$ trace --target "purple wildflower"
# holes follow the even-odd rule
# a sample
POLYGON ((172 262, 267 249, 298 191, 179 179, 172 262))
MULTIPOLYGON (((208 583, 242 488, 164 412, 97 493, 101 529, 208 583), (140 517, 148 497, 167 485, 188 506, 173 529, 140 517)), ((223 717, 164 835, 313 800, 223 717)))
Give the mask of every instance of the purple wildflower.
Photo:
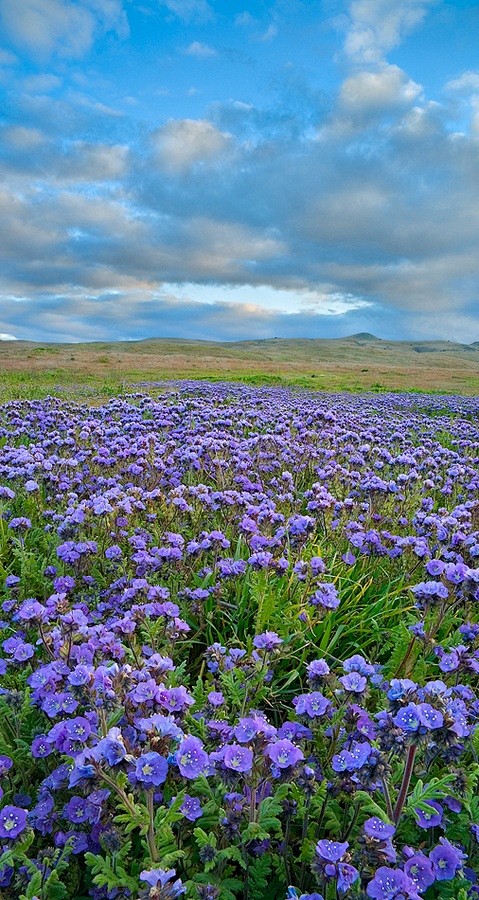
POLYGON ((209 692, 207 697, 209 704, 213 707, 218 707, 222 706, 225 702, 225 698, 222 692, 216 691, 209 692))
POLYGON ((309 603, 313 606, 320 606, 326 609, 337 609, 340 604, 340 598, 334 584, 330 583, 324 583, 318 587, 314 593, 309 598, 309 603))
POLYGON ((367 687, 367 679, 362 675, 355 671, 343 676, 339 679, 346 691, 359 694, 364 692, 367 687))
POLYGON ((32 525, 31 520, 26 517, 17 517, 12 519, 9 523, 8 527, 14 530, 25 531, 30 529, 32 525))
POLYGON ((308 680, 309 680, 314 688, 319 685, 326 676, 330 674, 330 668, 324 659, 317 659, 308 664, 307 669, 308 680))
POLYGON ((77 796, 73 796, 65 808, 63 814, 70 822, 79 824, 90 821, 92 810, 92 808, 87 799, 77 796))
POLYGON ((462 851, 455 847, 445 838, 440 838, 440 842, 429 854, 429 858, 433 863, 435 876, 437 881, 449 880, 455 877, 457 870, 462 866, 462 861, 466 858, 462 851))
POLYGON ((316 853, 323 861, 335 863, 340 861, 344 856, 349 846, 349 842, 337 842, 326 839, 321 839, 316 846, 316 853))
POLYGON ((344 749, 339 753, 333 756, 331 764, 333 771, 340 772, 346 771, 351 772, 361 769, 368 762, 373 750, 372 746, 367 742, 352 741, 349 750, 344 749))
POLYGON ((0 838, 9 839, 14 839, 25 830, 27 823, 27 810, 14 806, 7 805, 0 810, 0 838))
POLYGON ((173 900, 186 892, 186 888, 182 884, 181 879, 172 880, 176 878, 176 870, 163 870, 159 869, 143 870, 140 874, 140 879, 146 883, 151 887, 157 889, 157 896, 163 900, 173 900), (163 889, 161 895, 159 889, 163 889))
POLYGON ((369 676, 375 674, 375 669, 364 657, 359 654, 356 654, 346 659, 343 664, 343 668, 346 673, 357 672, 364 676, 369 676))
POLYGON ((244 773, 250 772, 253 764, 253 754, 251 750, 238 744, 226 745, 223 757, 224 765, 229 769, 233 771, 244 773))
POLYGON ((286 769, 305 758, 303 752, 288 739, 283 739, 274 743, 270 743, 266 746, 265 753, 279 769, 286 769))
POLYGON ((115 727, 110 730, 105 738, 100 741, 95 749, 95 754, 101 758, 105 759, 109 766, 114 766, 122 762, 126 755, 126 750, 121 733, 120 729, 115 727))
POLYGON ((253 640, 253 646, 257 649, 268 651, 272 651, 281 645, 283 641, 276 633, 268 631, 256 636, 253 640))
POLYGON ((366 835, 377 840, 381 840, 381 841, 390 839, 394 834, 396 829, 394 825, 385 822, 381 819, 377 817, 372 817, 364 822, 364 831, 366 835))
POLYGON ((13 760, 9 756, 2 754, 0 757, 0 778, 4 775, 12 768, 13 764, 13 760))
POLYGON ((199 799, 186 794, 180 810, 184 817, 193 823, 204 814, 199 799))
POLYGON ((434 827, 440 824, 443 818, 443 810, 440 804, 432 800, 428 800, 427 803, 428 810, 417 808, 414 810, 416 817, 417 824, 422 828, 426 829, 434 827))
POLYGON ((422 853, 419 852, 410 857, 404 865, 404 871, 417 886, 417 890, 423 892, 436 881, 432 863, 430 859, 422 853))
POLYGON ((39 735, 32 741, 31 748, 31 753, 33 758, 44 758, 50 755, 53 751, 53 747, 51 743, 45 735, 39 735))
POLYGON ((166 779, 168 772, 168 764, 165 758, 152 750, 142 755, 136 760, 135 771, 135 778, 148 788, 162 784, 166 779))
POLYGON ((389 868, 384 866, 377 869, 374 877, 367 886, 366 892, 367 896, 376 900, 414 900, 420 900, 415 883, 400 869, 389 868))
POLYGON ((347 862, 348 857, 347 852, 349 846, 349 842, 336 842, 322 838, 317 844, 315 850, 315 861, 312 866, 320 875, 329 879, 336 879, 337 889, 341 892, 347 891, 355 882, 359 876, 358 870, 347 862))
POLYGON ((198 738, 189 736, 185 738, 180 745, 176 754, 176 762, 181 774, 188 779, 194 779, 203 774, 208 764, 208 754, 204 751, 202 742, 198 738))
POLYGON ((297 696, 292 701, 296 711, 297 715, 306 715, 310 718, 318 718, 324 715, 330 707, 330 702, 325 698, 321 692, 317 691, 297 696))
POLYGON ((404 731, 408 733, 424 733, 430 730, 442 727, 444 719, 442 713, 435 709, 428 703, 415 704, 411 702, 394 716, 393 722, 404 731))

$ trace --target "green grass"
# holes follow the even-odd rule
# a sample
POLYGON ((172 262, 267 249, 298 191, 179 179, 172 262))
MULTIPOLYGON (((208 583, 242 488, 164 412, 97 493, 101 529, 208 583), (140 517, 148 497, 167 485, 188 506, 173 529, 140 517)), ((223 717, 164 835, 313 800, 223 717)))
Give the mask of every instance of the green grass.
POLYGON ((1 374, 0 383, 0 402, 7 402, 11 400, 40 400, 52 395, 68 399, 80 400, 96 398, 102 399, 125 394, 132 390, 132 386, 114 375, 103 377, 97 375, 85 376, 80 380, 76 374, 63 370, 52 370, 32 375, 28 373, 5 372, 1 374))
POLYGON ((0 401, 17 398, 38 399, 53 393, 70 398, 103 398, 137 389, 140 382, 188 378, 203 380, 240 382, 254 386, 267 385, 289 386, 314 390, 382 393, 386 391, 406 391, 414 393, 478 394, 479 390, 479 352, 452 343, 420 344, 421 353, 417 353, 418 343, 363 340, 355 338, 333 340, 281 339, 221 343, 166 339, 125 342, 70 344, 0 343, 0 401))
POLYGON ((393 389, 377 382, 365 387, 353 377, 347 378, 341 375, 308 373, 301 375, 280 375, 261 372, 249 375, 236 371, 216 375, 206 372, 185 373, 182 377, 162 371, 156 373, 133 371, 117 373, 111 369, 103 374, 80 375, 58 368, 34 374, 29 373, 4 372, 0 374, 0 403, 12 400, 41 400, 48 396, 57 396, 67 400, 103 400, 143 390, 155 393, 154 383, 184 378, 217 383, 225 381, 257 387, 289 387, 316 391, 358 393, 369 391, 374 393, 453 394, 450 390, 423 391, 417 388, 393 389))

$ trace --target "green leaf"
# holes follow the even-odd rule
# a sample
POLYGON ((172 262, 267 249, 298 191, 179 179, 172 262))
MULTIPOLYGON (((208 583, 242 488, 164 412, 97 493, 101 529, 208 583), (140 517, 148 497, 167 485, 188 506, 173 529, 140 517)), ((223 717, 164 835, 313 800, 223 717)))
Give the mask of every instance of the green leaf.
POLYGON ((246 868, 246 864, 244 860, 243 856, 240 850, 237 846, 231 846, 223 849, 218 852, 216 857, 217 861, 222 860, 229 860, 237 862, 242 869, 246 868))
POLYGON ((107 887, 110 892, 117 888, 127 888, 133 892, 138 891, 138 883, 137 879, 130 877, 123 867, 120 866, 118 871, 112 866, 114 861, 89 852, 85 852, 85 859, 87 866, 91 869, 94 884, 99 887, 107 887))
POLYGON ((354 794, 355 800, 359 802, 361 812, 365 812, 369 816, 376 816, 386 823, 390 823, 390 822, 386 813, 372 797, 367 792, 359 790, 354 794))
POLYGON ((216 849, 217 843, 217 839, 213 832, 210 832, 208 835, 201 827, 194 827, 193 833, 196 839, 198 846, 200 850, 206 846, 210 846, 216 849))
POLYGON ((22 896, 22 900, 32 900, 41 888, 42 884, 42 873, 39 871, 33 874, 26 891, 22 896))
POLYGON ((155 815, 155 829, 166 825, 170 825, 183 819, 183 815, 179 811, 184 801, 186 791, 184 790, 179 793, 168 807, 161 806, 157 811, 155 815))
POLYGON ((274 799, 277 801, 283 801, 287 797, 291 790, 291 786, 288 782, 280 785, 276 790, 274 794, 274 799))
POLYGON ((425 812, 430 812, 430 808, 429 801, 440 799, 453 793, 452 786, 455 780, 455 775, 450 774, 440 778, 432 778, 426 785, 419 779, 414 788, 407 801, 406 810, 409 814, 415 814, 415 810, 419 809, 425 812))
POLYGON ((249 868, 248 873, 248 882, 249 890, 252 900, 262 900, 267 889, 272 867, 270 858, 266 855, 256 858, 249 868))
POLYGON ((61 881, 57 871, 53 871, 44 886, 43 893, 46 900, 67 900, 68 896, 68 891, 66 886, 61 881))
POLYGON ((129 797, 135 809, 135 813, 134 817, 130 811, 119 813, 115 816, 114 822, 123 826, 127 834, 131 833, 131 832, 138 828, 142 834, 146 834, 149 826, 149 816, 147 808, 143 805, 135 802, 132 794, 129 797))
POLYGON ((260 826, 257 822, 253 822, 248 824, 248 825, 242 834, 242 839, 244 844, 247 844, 249 841, 254 840, 258 841, 267 840, 271 837, 270 832, 263 829, 260 826))

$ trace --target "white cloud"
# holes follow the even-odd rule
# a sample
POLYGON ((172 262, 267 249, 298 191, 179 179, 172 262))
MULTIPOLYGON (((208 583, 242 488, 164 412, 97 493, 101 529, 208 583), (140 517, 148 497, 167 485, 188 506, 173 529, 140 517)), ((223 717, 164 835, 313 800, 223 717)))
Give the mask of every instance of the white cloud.
POLYGON ((5 341, 9 342, 10 341, 14 341, 19 340, 15 336, 9 333, 1 332, 0 333, 0 341, 5 341))
POLYGON ((211 20, 214 14, 211 5, 205 0, 162 0, 161 5, 165 7, 172 13, 186 22, 194 21, 198 21, 202 22, 211 20))
MULTIPOLYGON (((98 67, 85 66, 76 90, 44 95, 56 86, 46 64, 15 93, 15 125, 5 128, 0 143, 0 161, 11 193, 0 201, 1 288, 4 294, 31 297, 14 318, 0 314, 0 329, 6 334, 26 336, 26 318, 44 305, 43 332, 94 335, 97 328, 106 336, 161 332, 168 316, 170 330, 198 308, 178 302, 150 316, 161 282, 202 285, 205 300, 211 293, 216 336, 234 335, 234 327, 275 335, 286 320, 257 313, 264 300, 254 289, 271 291, 270 312, 282 290, 285 316, 290 296, 301 294, 307 311, 313 308, 323 321, 335 311, 337 319, 359 297, 362 311, 389 310, 390 318, 411 328, 420 315, 440 328, 455 316, 466 322, 479 297, 477 266, 479 183, 477 177, 479 122, 479 72, 464 72, 449 82, 446 102, 428 102, 421 89, 400 67, 388 63, 384 56, 420 18, 428 4, 359 0, 351 5, 350 34, 358 39, 337 98, 323 99, 307 79, 285 81, 279 101, 263 106, 238 99, 210 104, 197 118, 157 119, 159 127, 146 138, 144 119, 146 92, 138 91, 139 108, 128 118, 116 109, 114 82, 103 80, 98 67), (234 284, 243 305, 232 316, 218 294, 234 284), (473 117, 472 132, 453 135, 458 110, 463 119, 473 117), (137 306, 119 293, 142 295, 137 306), (313 127, 319 129, 321 140, 312 140, 313 127), (83 307, 76 300, 92 296, 83 307)), ((26 7, 86 10, 95 22, 109 14, 106 0, 25 0, 26 7)), ((171 114, 191 83, 173 83, 163 71, 170 93, 150 91, 158 116, 171 114)), ((176 54, 183 45, 199 58, 207 46, 191 36, 209 39, 209 32, 184 28, 183 41, 173 38, 176 54)), ((288 326, 305 335, 319 320, 302 311, 288 326)), ((242 16, 250 38, 268 25, 242 16)), ((65 28, 57 22, 52 46, 57 49, 65 28)), ((344 326, 341 331, 376 330, 374 319, 369 326, 344 326)), ((182 4, 183 18, 202 7, 182 4)), ((66 72, 69 66, 55 62, 50 70, 66 72)), ((207 105, 210 85, 205 83, 202 95, 207 105)), ((167 64, 182 64, 173 51, 167 64)))
POLYGON ((14 300, 0 296, 0 316, 22 339, 71 341, 140 339, 154 336, 192 338, 207 340, 246 340, 251 338, 294 337, 336 337, 354 332, 371 330, 376 323, 377 307, 348 309, 343 312, 335 308, 336 298, 330 298, 334 311, 331 316, 304 309, 287 312, 273 308, 266 309, 255 287, 245 286, 241 301, 234 296, 217 300, 213 291, 210 301, 200 302, 196 299, 198 285, 192 284, 178 295, 174 285, 164 285, 162 289, 150 292, 139 289, 99 292, 74 290, 55 296, 46 292, 32 301, 30 297, 14 300))
POLYGON ((235 16, 234 23, 238 27, 254 29, 251 35, 252 39, 258 42, 267 43, 273 40, 278 35, 278 27, 273 21, 265 28, 263 23, 258 19, 252 16, 247 10, 235 16))
MULTIPOLYGON (((479 72, 475 71, 465 71, 456 78, 449 81, 445 87, 446 92, 451 97, 458 106, 460 113, 464 114, 464 110, 469 110, 465 117, 470 116, 470 128, 471 134, 477 138, 479 135, 479 72)), ((464 123, 463 127, 467 127, 464 123)))
POLYGON ((344 46, 345 53, 353 62, 361 64, 377 64, 382 62, 386 54, 401 42, 402 38, 423 20, 429 7, 437 0, 353 0, 349 9, 349 18, 344 46))
POLYGON ((79 92, 70 91, 68 94, 68 99, 74 103, 78 104, 102 115, 114 118, 121 118, 124 116, 124 112, 109 106, 86 95, 79 92))
POLYGON ((185 48, 183 52, 187 55, 200 58, 209 58, 213 57, 217 55, 217 51, 213 48, 203 43, 195 41, 189 45, 185 48))
POLYGON ((472 103, 472 112, 471 129, 473 134, 477 139, 479 136, 479 94, 473 98, 472 103))
POLYGON ((309 290, 289 290, 262 285, 252 286, 248 284, 241 285, 164 283, 161 287, 163 291, 181 300, 189 300, 193 302, 212 303, 245 304, 254 298, 256 308, 287 314, 313 311, 318 315, 340 315, 352 310, 365 308, 368 304, 360 298, 350 295, 338 294, 309 290))
POLYGON ((18 61, 15 55, 9 51, 0 48, 0 65, 5 66, 14 65, 18 61))
POLYGON ((159 163, 171 171, 180 171, 185 170, 197 163, 206 163, 215 161, 227 148, 230 142, 230 135, 219 130, 209 121, 201 119, 179 119, 170 121, 154 133, 153 140, 159 163))
POLYGON ((23 88, 28 92, 47 93, 57 88, 62 84, 61 79, 53 74, 45 73, 28 77, 23 80, 23 88))
POLYGON ((412 147, 424 141, 437 139, 439 146, 443 146, 445 139, 440 113, 441 109, 440 104, 434 101, 429 102, 414 106, 403 115, 396 124, 392 132, 395 139, 400 138, 412 141, 412 147))
POLYGON ((92 182, 99 181, 116 181, 125 175, 127 169, 128 147, 124 145, 96 144, 83 141, 75 141, 66 149, 64 154, 59 160, 53 174, 63 180, 92 182))
POLYGON ((34 151, 46 141, 45 135, 39 129, 22 126, 13 126, 3 129, 3 140, 13 149, 19 151, 34 151))
POLYGON ((257 40, 263 43, 266 43, 271 41, 276 37, 278 33, 278 27, 274 24, 270 24, 265 31, 258 35, 257 36, 257 40))
POLYGON ((392 65, 386 65, 378 71, 363 71, 349 77, 343 82, 340 93, 340 104, 345 111, 354 114, 359 114, 380 112, 407 106, 415 102, 420 95, 422 90, 420 85, 411 80, 399 67, 392 65))
POLYGON ((224 277, 225 271, 230 271, 230 277, 243 273, 245 266, 254 268, 257 263, 280 256, 286 249, 284 242, 280 240, 276 236, 241 225, 220 221, 206 218, 192 218, 185 231, 190 264, 199 275, 207 278, 224 277))
POLYGON ((4 28, 13 44, 25 50, 36 58, 45 59, 55 53, 64 58, 80 58, 90 49, 97 35, 113 30, 121 37, 128 35, 128 24, 120 0, 81 0, 75 3, 65 0, 0 0, 0 15, 4 28))
POLYGON ((244 11, 238 14, 237 14, 234 21, 236 26, 242 27, 254 25, 256 21, 249 11, 244 11))
POLYGON ((479 72, 475 71, 466 71, 456 78, 451 80, 445 85, 445 90, 456 93, 479 93, 479 72))

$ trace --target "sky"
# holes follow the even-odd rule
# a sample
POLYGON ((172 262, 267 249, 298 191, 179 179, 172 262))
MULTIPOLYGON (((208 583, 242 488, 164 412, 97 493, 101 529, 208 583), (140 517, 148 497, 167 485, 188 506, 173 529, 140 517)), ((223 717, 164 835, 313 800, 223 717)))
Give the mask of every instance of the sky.
POLYGON ((387 339, 447 339, 468 342, 479 340, 479 4, 468 0, 237 0, 0 0, 0 338, 46 341, 130 340, 159 337, 235 340, 280 337, 338 337, 365 330, 387 339))

